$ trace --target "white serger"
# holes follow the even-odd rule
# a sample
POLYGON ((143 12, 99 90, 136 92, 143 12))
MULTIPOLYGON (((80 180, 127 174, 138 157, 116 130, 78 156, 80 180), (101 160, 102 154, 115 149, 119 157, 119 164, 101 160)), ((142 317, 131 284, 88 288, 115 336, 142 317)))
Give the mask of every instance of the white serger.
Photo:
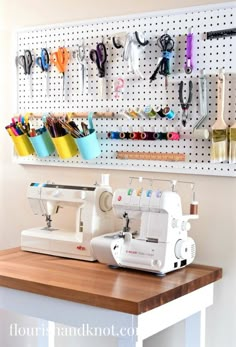
POLYGON ((104 233, 113 232, 113 226, 114 216, 112 212, 112 190, 109 184, 107 175, 103 175, 101 184, 97 184, 93 186, 73 186, 65 185, 33 183, 29 186, 27 196, 31 207, 35 215, 43 215, 46 217, 47 227, 42 227, 34 228, 22 231, 21 236, 21 246, 22 250, 84 260, 92 261, 96 260, 92 251, 90 243, 91 239, 104 233), (51 226, 51 216, 57 212, 62 205, 74 206, 77 208, 76 217, 76 225, 73 231, 57 229, 51 226))
POLYGON ((116 216, 125 220, 125 225, 122 231, 97 237, 91 241, 93 251, 95 256, 99 262, 114 266, 137 269, 162 274, 181 268, 189 264, 194 260, 196 249, 194 240, 186 235, 190 227, 189 219, 197 219, 199 215, 183 215, 180 196, 174 191, 147 190, 133 189, 117 189, 114 194, 112 203, 114 212, 116 216), (131 232, 129 225, 129 219, 141 219, 139 232, 131 232))

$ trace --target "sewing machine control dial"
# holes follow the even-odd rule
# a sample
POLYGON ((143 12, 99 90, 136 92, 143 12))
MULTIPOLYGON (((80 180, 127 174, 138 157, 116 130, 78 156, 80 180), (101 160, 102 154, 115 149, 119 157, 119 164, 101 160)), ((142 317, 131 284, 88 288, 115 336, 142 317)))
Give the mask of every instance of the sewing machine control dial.
POLYGON ((182 259, 190 259, 195 257, 195 243, 193 239, 189 237, 187 239, 183 240, 178 240, 175 246, 175 254, 177 258, 182 259))

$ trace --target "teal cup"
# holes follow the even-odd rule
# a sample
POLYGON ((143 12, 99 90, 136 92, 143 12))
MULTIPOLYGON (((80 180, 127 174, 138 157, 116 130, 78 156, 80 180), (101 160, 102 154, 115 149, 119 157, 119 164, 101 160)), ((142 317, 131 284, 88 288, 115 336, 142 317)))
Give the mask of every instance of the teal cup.
POLYGON ((74 139, 79 149, 79 151, 81 155, 84 160, 89 160, 93 159, 97 157, 101 154, 101 151, 99 143, 96 135, 96 131, 94 129, 90 129, 90 134, 86 136, 74 139))
POLYGON ((46 157, 53 153, 55 150, 54 144, 53 143, 47 131, 45 131, 41 134, 33 137, 29 137, 29 139, 38 157, 46 157))
POLYGON ((82 137, 76 138, 74 138, 82 158, 85 160, 91 160, 97 157, 101 154, 101 149, 98 141, 96 132, 93 126, 92 117, 93 117, 93 113, 91 111, 88 115, 89 133, 88 135, 82 137))

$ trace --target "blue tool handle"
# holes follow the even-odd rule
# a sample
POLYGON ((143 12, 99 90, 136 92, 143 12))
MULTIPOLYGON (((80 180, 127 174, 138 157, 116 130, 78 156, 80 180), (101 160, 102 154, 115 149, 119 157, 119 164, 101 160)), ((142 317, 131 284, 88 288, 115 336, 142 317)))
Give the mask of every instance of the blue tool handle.
POLYGON ((46 48, 43 48, 41 51, 41 60, 42 66, 44 71, 48 71, 50 66, 49 61, 50 63, 49 56, 48 52, 46 48))
POLYGON ((44 71, 42 63, 41 57, 37 57, 35 61, 36 65, 38 65, 41 69, 42 73, 44 71))

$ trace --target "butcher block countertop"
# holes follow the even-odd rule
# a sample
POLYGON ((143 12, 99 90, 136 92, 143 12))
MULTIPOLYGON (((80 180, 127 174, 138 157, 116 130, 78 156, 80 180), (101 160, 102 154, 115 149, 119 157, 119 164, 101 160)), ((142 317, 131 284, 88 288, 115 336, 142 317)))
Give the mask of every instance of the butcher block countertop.
POLYGON ((60 299, 137 315, 155 308, 216 281, 222 278, 222 268, 192 264, 180 270, 174 271, 163 277, 158 277, 153 274, 129 269, 112 269, 105 265, 95 262, 87 262, 28 252, 23 251, 19 248, 0 251, 0 286, 60 299))

